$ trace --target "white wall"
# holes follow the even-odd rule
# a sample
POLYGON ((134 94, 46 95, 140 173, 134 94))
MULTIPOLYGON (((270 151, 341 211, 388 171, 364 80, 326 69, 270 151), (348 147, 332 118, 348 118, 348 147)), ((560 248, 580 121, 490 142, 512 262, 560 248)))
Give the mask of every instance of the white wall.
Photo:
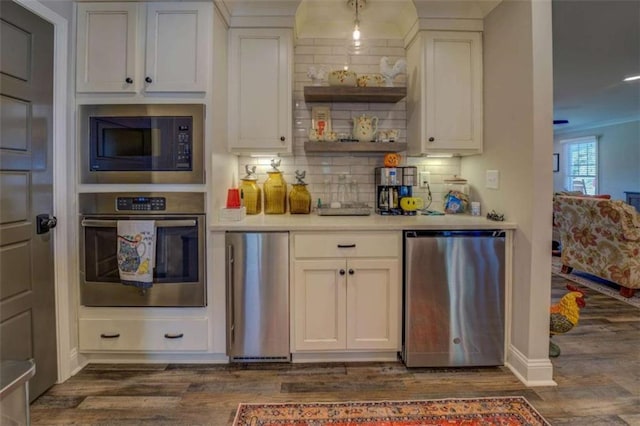
POLYGON ((484 211, 492 209, 505 214, 506 219, 519 224, 514 239, 511 309, 512 315, 511 346, 506 360, 526 384, 552 384, 552 367, 548 357, 548 338, 550 294, 551 201, 552 173, 551 167, 552 133, 551 4, 549 0, 505 0, 485 18, 483 39, 484 59, 484 150, 482 155, 462 158, 461 174, 475 183, 484 182, 486 170, 499 170, 499 189, 488 189, 480 184, 475 186, 484 211))
POLYGON ((598 194, 609 194, 615 199, 625 199, 624 191, 640 191, 640 120, 630 122, 588 129, 568 132, 557 132, 554 136, 554 152, 560 153, 560 171, 554 174, 554 192, 565 189, 565 183, 566 169, 561 140, 594 135, 598 137, 599 187, 598 194))

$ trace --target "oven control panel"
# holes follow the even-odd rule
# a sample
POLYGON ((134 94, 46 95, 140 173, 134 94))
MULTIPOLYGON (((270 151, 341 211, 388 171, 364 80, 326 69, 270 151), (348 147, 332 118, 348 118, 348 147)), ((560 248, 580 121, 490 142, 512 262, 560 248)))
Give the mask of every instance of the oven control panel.
POLYGON ((166 210, 166 197, 116 197, 116 211, 162 211, 166 210))

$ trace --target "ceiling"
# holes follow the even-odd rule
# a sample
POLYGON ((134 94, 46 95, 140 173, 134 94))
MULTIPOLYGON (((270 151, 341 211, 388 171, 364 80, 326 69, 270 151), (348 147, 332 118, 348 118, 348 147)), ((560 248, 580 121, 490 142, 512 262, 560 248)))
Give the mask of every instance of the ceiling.
POLYGON ((640 0, 596 0, 592 1, 578 0, 553 0, 553 63, 554 85, 554 119, 565 119, 570 121, 565 125, 555 125, 553 130, 557 133, 640 119, 640 79, 633 82, 622 82, 623 78, 631 74, 640 74, 640 0))

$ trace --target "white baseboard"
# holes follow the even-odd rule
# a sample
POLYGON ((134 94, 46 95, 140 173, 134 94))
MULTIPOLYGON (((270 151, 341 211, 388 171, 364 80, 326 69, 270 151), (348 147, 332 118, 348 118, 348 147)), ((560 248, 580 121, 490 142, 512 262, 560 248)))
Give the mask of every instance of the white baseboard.
POLYGON ((506 365, 520 381, 529 387, 548 386, 557 386, 557 384, 553 379, 553 366, 548 358, 536 359, 528 359, 523 353, 510 344, 508 352, 506 365))

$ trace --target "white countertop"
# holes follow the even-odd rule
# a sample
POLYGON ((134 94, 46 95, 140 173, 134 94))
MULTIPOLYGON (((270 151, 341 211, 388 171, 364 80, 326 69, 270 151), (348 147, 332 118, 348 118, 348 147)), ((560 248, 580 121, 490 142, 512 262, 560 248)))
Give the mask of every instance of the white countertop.
POLYGON ((511 222, 501 222, 491 221, 485 218, 463 214, 452 214, 437 216, 418 215, 414 216, 382 216, 374 213, 369 216, 319 216, 315 213, 307 214, 286 214, 277 215, 248 215, 241 221, 216 221, 209 226, 210 231, 311 231, 334 230, 354 230, 358 231, 375 230, 495 230, 515 229, 518 224, 511 222))

